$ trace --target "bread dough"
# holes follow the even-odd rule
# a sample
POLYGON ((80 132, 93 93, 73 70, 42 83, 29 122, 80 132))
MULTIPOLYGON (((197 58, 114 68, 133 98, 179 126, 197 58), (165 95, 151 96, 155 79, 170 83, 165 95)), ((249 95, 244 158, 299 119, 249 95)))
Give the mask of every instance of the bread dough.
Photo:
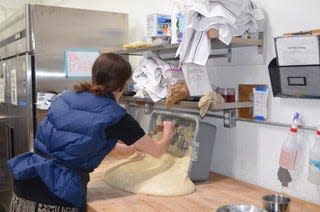
MULTIPOLYGON (((105 174, 105 179, 107 183, 116 188, 135 193, 139 193, 160 196, 178 196, 188 194, 195 190, 195 186, 188 176, 189 166, 192 152, 192 148, 187 149, 186 153, 182 157, 172 154, 176 147, 173 146, 159 159, 143 153, 138 152, 128 158, 119 161, 109 166, 107 171, 105 174)), ((179 126, 177 130, 177 136, 173 139, 181 139, 182 136, 187 136, 184 141, 188 141, 192 140, 194 129, 187 127, 179 126)), ((162 132, 159 132, 152 136, 155 141, 162 137, 162 132)))
POLYGON ((112 166, 108 170, 105 174, 105 179, 107 183, 116 188, 135 193, 140 193, 161 196, 175 196, 184 195, 192 192, 195 190, 195 186, 188 176, 188 168, 187 164, 189 164, 188 157, 179 158, 167 153, 163 155, 160 159, 154 158, 148 155, 140 153, 136 153, 128 159, 123 160, 112 166))

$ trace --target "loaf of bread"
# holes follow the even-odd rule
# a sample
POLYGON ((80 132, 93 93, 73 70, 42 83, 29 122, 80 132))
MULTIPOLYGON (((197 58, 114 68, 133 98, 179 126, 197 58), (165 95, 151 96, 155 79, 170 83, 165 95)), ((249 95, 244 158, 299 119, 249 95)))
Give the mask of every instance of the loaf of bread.
POLYGON ((145 42, 140 41, 138 42, 133 42, 128 44, 124 44, 123 47, 123 49, 131 49, 142 48, 149 47, 153 46, 153 44, 145 42))

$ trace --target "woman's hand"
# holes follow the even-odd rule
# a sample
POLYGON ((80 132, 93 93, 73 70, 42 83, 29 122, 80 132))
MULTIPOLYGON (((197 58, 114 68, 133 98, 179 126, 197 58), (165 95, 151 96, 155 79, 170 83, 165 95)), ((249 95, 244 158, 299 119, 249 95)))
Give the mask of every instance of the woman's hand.
POLYGON ((163 133, 164 137, 166 137, 171 140, 173 137, 176 131, 176 128, 174 123, 170 121, 163 121, 163 133))
POLYGON ((134 148, 143 152, 151 155, 157 158, 159 158, 166 152, 169 147, 176 130, 176 127, 174 123, 170 121, 164 121, 163 124, 163 136, 160 140, 156 141, 153 141, 151 137, 147 135, 145 135, 133 144, 134 148))

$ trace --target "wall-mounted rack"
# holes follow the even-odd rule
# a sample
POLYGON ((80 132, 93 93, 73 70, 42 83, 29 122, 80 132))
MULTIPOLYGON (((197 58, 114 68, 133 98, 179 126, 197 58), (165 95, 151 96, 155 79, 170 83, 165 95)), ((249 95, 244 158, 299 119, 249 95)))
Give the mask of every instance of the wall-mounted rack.
MULTIPOLYGON (((168 111, 169 110, 173 112, 180 112, 193 114, 198 115, 199 111, 196 109, 191 109, 185 108, 185 109, 177 107, 173 107, 169 109, 163 106, 159 105, 153 105, 151 108, 149 105, 141 104, 130 104, 130 106, 140 108, 144 108, 147 113, 151 112, 149 110, 151 109, 164 110, 168 111)), ((260 121, 252 119, 240 118, 235 118, 235 121, 239 121, 244 122, 257 124, 271 126, 282 127, 289 128, 292 124, 269 121, 260 121)), ((220 114, 216 114, 217 111, 209 111, 206 116, 219 119, 223 119, 225 125, 226 120, 227 121, 228 121, 225 116, 225 114, 221 115, 220 114)), ((311 131, 316 131, 318 127, 314 126, 298 125, 299 129, 311 131)), ((122 99, 122 104, 127 104, 125 100, 122 99)), ((253 104, 251 101, 249 104, 253 104)))
POLYGON ((274 97, 291 98, 319 99, 320 99, 320 83, 319 85, 320 77, 320 65, 282 66, 277 66, 277 60, 275 57, 269 64, 268 68, 269 70, 269 74, 271 82, 273 95, 274 97))
MULTIPOLYGON (((231 62, 232 53, 232 49, 230 48, 228 48, 226 53, 224 54, 213 54, 209 55, 209 59, 212 58, 227 58, 227 61, 230 62, 231 62)), ((161 60, 168 61, 178 61, 181 59, 178 57, 160 57, 161 60)))
MULTIPOLYGON (((209 111, 215 112, 227 109, 233 109, 244 108, 253 107, 253 102, 249 101, 245 101, 247 102, 227 102, 215 104, 212 104, 209 111)), ((165 100, 161 100, 157 102, 153 102, 151 99, 147 98, 138 98, 127 96, 123 96, 120 101, 123 103, 126 103, 140 105, 147 105, 154 106, 152 105, 164 106, 165 104, 165 100)), ((177 108, 191 109, 195 109, 199 110, 197 101, 180 101, 180 102, 173 105, 172 108, 177 108)))
MULTIPOLYGON (((173 105, 169 108, 165 106, 165 100, 161 100, 157 102, 153 102, 151 99, 145 98, 139 98, 124 96, 120 99, 120 103, 124 104, 127 108, 127 106, 141 107, 145 108, 145 113, 150 113, 154 109, 163 109, 167 110, 180 111, 191 110, 197 113, 199 113, 198 102, 192 101, 182 101, 178 103, 173 105)), ((209 112, 214 112, 223 111, 224 123, 224 127, 234 127, 236 119, 236 109, 240 108, 244 108, 253 107, 253 102, 248 101, 246 102, 229 102, 214 104, 213 103, 209 109, 209 112)))
MULTIPOLYGON (((214 54, 210 55, 210 58, 226 57, 228 58, 228 62, 231 62, 232 50, 232 48, 248 47, 253 46, 257 46, 258 48, 258 53, 261 54, 263 53, 263 33, 261 32, 258 39, 251 39, 239 37, 234 37, 229 45, 226 45, 223 43, 218 39, 212 39, 211 42, 213 51, 214 50, 223 49, 227 49, 227 53, 225 54, 214 54)), ((170 54, 175 53, 180 44, 176 43, 177 44, 166 44, 148 47, 139 48, 131 49, 122 49, 114 52, 122 55, 133 56, 142 56, 144 52, 149 51, 151 51, 159 55, 164 54, 170 54)), ((165 57, 161 59, 168 60, 179 60, 179 58, 175 57, 165 57)))
MULTIPOLYGON (((136 98, 125 96, 127 97, 122 97, 121 101, 127 106, 141 107, 145 108, 147 112, 155 108, 163 108, 167 110, 172 110, 179 111, 190 110, 194 112, 198 112, 199 110, 198 105, 197 107, 198 102, 187 101, 183 101, 179 103, 174 105, 170 108, 165 108, 165 101, 161 100, 157 102, 154 102, 150 99, 146 99, 136 98)), ((230 45, 226 45, 218 39, 211 39, 212 45, 213 50, 225 49, 228 51, 224 54, 213 54, 209 56, 211 58, 226 57, 230 63, 231 62, 232 52, 232 48, 248 47, 253 46, 251 47, 257 46, 259 55, 263 53, 263 33, 261 32, 258 39, 251 39, 239 37, 234 37, 231 42, 230 45)), ((169 61, 179 60, 179 57, 169 56, 176 53, 179 44, 166 44, 154 46, 140 48, 130 49, 122 49, 114 52, 121 55, 130 56, 142 56, 144 52, 148 51, 152 51, 164 60, 169 61)), ((253 102, 248 102, 235 102, 218 104, 212 105, 209 111, 210 113, 219 111, 223 111, 224 127, 234 127, 236 119, 236 109, 241 108, 253 108, 253 102)))
POLYGON ((276 57, 268 64, 269 73, 274 97, 295 98, 320 99, 320 63, 319 59, 320 37, 319 35, 310 35, 305 35, 282 36, 275 38, 276 57))

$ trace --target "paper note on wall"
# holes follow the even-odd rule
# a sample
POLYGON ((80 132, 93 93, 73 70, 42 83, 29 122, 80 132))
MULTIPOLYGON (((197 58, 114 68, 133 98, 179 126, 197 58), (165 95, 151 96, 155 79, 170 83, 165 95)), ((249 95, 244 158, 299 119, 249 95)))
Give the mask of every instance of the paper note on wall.
POLYGON ((91 70, 93 65, 95 61, 99 55, 100 54, 98 50, 92 49, 68 49, 65 53, 65 72, 67 77, 90 77, 91 75, 91 70))
POLYGON ((11 104, 16 105, 17 105, 17 76, 16 69, 11 69, 13 70, 10 70, 11 88, 11 104))
POLYGON ((192 96, 202 96, 212 91, 212 89, 209 78, 207 72, 206 66, 202 66, 189 63, 191 64, 185 64, 182 66, 183 72, 188 88, 191 97, 192 96))
POLYGON ((295 36, 293 37, 281 37, 276 39, 276 47, 278 59, 278 62, 280 66, 303 65, 312 65, 316 64, 316 65, 320 64, 319 51, 319 37, 315 36, 295 36))

